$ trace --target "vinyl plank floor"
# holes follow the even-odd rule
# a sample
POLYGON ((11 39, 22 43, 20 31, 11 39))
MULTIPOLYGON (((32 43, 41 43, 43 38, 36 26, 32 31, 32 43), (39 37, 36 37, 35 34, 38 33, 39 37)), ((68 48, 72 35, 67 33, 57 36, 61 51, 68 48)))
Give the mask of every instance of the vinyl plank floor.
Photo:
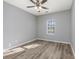
POLYGON ((35 40, 35 41, 25 44, 19 47, 23 47, 21 48, 25 49, 24 52, 19 53, 12 55, 4 56, 4 58, 2 59, 74 59, 74 56, 72 52, 71 48, 69 44, 60 43, 47 41, 41 40, 35 40), (39 44, 39 46, 36 46, 38 47, 28 49, 23 46, 33 45, 31 44, 39 44))

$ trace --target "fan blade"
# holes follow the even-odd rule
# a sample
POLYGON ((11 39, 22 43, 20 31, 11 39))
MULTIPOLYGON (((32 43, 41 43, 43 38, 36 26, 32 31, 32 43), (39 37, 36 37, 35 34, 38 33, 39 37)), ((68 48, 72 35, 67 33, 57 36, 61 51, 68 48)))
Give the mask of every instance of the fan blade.
POLYGON ((40 6, 44 9, 49 9, 46 7, 40 6))
POLYGON ((27 6, 27 8, 31 8, 36 6, 27 6))
POLYGON ((29 0, 33 3, 35 4, 37 3, 32 0, 29 0))
POLYGON ((43 4, 48 1, 46 0, 42 0, 41 3, 42 4, 43 4))

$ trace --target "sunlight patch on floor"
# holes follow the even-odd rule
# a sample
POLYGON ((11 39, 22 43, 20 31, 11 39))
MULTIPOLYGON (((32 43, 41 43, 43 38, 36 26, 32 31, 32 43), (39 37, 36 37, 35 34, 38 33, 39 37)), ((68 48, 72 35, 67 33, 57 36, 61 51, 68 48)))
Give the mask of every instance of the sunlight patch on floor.
POLYGON ((16 53, 24 51, 24 49, 20 47, 12 49, 11 49, 4 52, 4 56, 16 53))
POLYGON ((24 46, 24 48, 31 49, 31 48, 35 48, 41 45, 39 44, 30 44, 32 45, 28 45, 24 46))

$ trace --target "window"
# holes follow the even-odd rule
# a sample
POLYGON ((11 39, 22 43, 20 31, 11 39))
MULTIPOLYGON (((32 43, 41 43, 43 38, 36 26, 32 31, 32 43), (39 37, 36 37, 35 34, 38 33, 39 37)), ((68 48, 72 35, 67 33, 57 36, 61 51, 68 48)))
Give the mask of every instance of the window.
POLYGON ((47 20, 47 34, 54 34, 55 32, 56 24, 55 20, 51 19, 47 20))

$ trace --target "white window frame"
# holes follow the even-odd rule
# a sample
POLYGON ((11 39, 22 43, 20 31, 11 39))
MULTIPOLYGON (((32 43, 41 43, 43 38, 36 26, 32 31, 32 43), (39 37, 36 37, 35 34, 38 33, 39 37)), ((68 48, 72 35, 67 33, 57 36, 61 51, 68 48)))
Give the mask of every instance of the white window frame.
POLYGON ((55 19, 51 18, 52 19, 48 19, 47 22, 47 34, 50 35, 54 35, 56 30, 56 22, 55 19), (52 26, 55 27, 54 32, 52 33, 48 33, 48 29, 49 25, 48 27, 48 21, 51 21, 55 22, 52 26))

